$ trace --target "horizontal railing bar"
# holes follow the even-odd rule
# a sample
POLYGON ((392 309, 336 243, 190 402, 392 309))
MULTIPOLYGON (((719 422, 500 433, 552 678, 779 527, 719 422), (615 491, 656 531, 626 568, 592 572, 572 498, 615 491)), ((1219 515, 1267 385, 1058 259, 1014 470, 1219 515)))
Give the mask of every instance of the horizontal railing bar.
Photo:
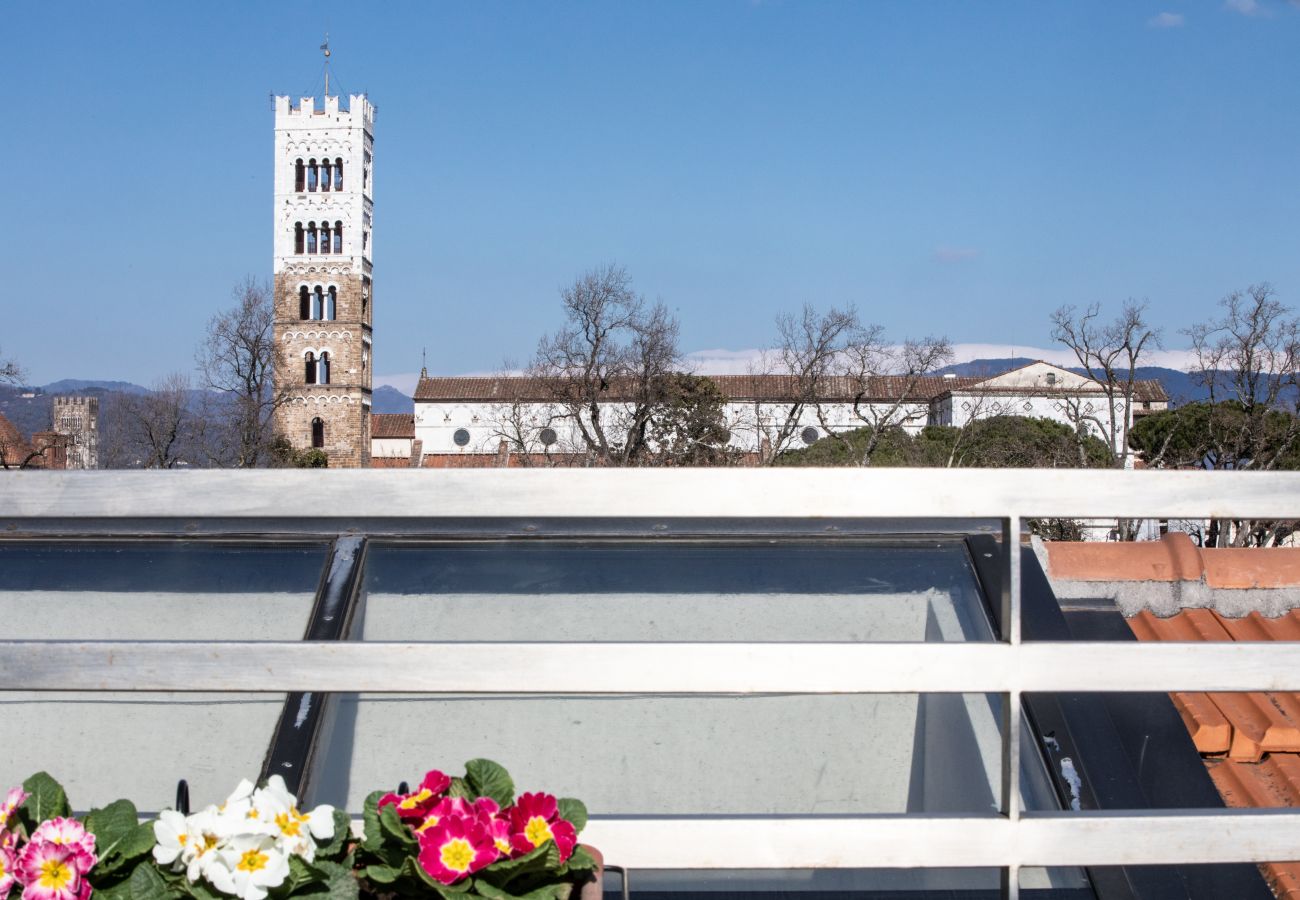
POLYGON ((907 815, 903 816, 812 818, 782 817, 707 818, 687 817, 620 819, 592 818, 581 839, 599 848, 605 857, 631 869, 772 869, 1148 865, 1281 861, 1294 858, 1300 845, 1300 810, 1211 809, 1207 810, 1024 813, 1019 822, 997 817, 907 815))
POLYGON ((1088 518, 1284 518, 1295 516, 1300 502, 1300 472, 1221 472, 1022 469, 788 469, 560 470, 556 469, 413 472, 398 470, 296 470, 152 472, 16 472, 0 494, 0 522, 31 519, 213 518, 320 519, 323 511, 342 520, 367 517, 430 519, 499 517, 834 518, 859 517, 996 518, 1001 516, 1088 518))
POLYGON ((803 693, 820 694, 937 692, 942 693, 1193 691, 1300 691, 1300 642, 1034 642, 1018 645, 995 643, 533 643, 245 642, 80 642, 0 641, 0 690, 165 691, 360 691, 380 693, 627 694, 803 693))

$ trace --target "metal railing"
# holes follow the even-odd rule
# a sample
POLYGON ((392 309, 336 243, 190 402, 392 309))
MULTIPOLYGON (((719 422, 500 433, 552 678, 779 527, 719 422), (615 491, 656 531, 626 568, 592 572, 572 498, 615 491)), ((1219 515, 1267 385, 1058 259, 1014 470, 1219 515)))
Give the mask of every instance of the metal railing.
POLYGON ((1223 809, 1027 812, 1019 809, 1020 701, 1023 692, 1224 691, 1300 691, 1300 643, 1021 642, 1019 535, 1028 517, 1287 519, 1300 513, 1300 474, 1025 470, 566 470, 115 473, 23 473, 0 480, 0 534, 75 534, 104 521, 132 520, 143 532, 263 534, 317 529, 407 532, 431 521, 499 521, 524 534, 542 521, 644 522, 651 533, 671 534, 681 523, 704 519, 801 521, 833 531, 841 519, 992 519, 1002 523, 1002 642, 994 644, 531 643, 527 654, 510 653, 511 644, 450 643, 0 642, 0 690, 452 692, 478 694, 613 694, 986 692, 1002 694, 1002 794, 1000 815, 916 815, 594 818, 584 835, 626 868, 786 869, 832 867, 996 867, 1002 869, 1004 896, 1018 897, 1018 870, 1027 866, 1103 866, 1277 861, 1295 857, 1300 846, 1300 811, 1223 809))

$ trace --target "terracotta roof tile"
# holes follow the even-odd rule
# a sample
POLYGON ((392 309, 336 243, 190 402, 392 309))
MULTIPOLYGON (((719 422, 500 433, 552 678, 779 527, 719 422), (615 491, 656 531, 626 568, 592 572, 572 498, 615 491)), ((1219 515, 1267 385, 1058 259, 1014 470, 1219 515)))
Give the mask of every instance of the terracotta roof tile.
POLYGON ((371 438, 413 439, 415 435, 413 413, 384 414, 372 413, 371 418, 371 438))

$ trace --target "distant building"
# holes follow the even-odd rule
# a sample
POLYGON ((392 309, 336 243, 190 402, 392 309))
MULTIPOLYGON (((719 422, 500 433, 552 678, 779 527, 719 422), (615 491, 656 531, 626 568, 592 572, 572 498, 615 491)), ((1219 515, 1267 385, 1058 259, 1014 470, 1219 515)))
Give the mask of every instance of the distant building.
POLYGON ((75 396, 55 396, 51 412, 51 431, 63 438, 63 451, 66 457, 65 465, 49 467, 53 468, 84 469, 99 469, 98 447, 99 425, 99 399, 95 397, 75 396))
POLYGON ((285 392, 290 399, 276 411, 275 427, 296 450, 321 449, 327 454, 330 467, 356 467, 370 464, 372 377, 373 132, 375 111, 365 95, 351 95, 346 108, 327 90, 320 110, 312 97, 303 97, 295 106, 288 96, 275 97, 274 226, 274 338, 277 352, 274 375, 277 392, 285 392))
MULTIPOLYGON (((866 425, 862 416, 884 418, 914 435, 927 425, 965 425, 974 420, 1004 415, 1048 418, 1066 424, 1081 422, 1099 437, 1108 437, 1102 426, 1110 420, 1109 401, 1101 383, 1041 361, 995 376, 930 376, 914 379, 886 375, 869 380, 861 396, 859 382, 830 378, 818 404, 806 407, 795 427, 796 445, 810 444, 832 432, 866 425)), ((414 396, 415 408, 408 449, 420 445, 411 464, 429 467, 507 466, 535 460, 522 458, 582 454, 583 443, 564 408, 555 401, 554 386, 541 379, 526 377, 430 377, 422 373, 414 396)), ((794 394, 794 379, 780 375, 726 375, 710 377, 727 399, 724 414, 732 448, 753 462, 770 452, 771 434, 788 413, 794 394)), ((1158 381, 1139 381, 1135 386, 1132 418, 1168 408, 1168 398, 1158 381)), ((627 404, 612 385, 608 404, 627 404)), ((386 445, 389 457, 402 455, 396 445, 386 445)), ((1123 410, 1116 408, 1117 421, 1122 421, 1123 410)), ((372 441, 372 453, 378 453, 379 443, 372 441)))

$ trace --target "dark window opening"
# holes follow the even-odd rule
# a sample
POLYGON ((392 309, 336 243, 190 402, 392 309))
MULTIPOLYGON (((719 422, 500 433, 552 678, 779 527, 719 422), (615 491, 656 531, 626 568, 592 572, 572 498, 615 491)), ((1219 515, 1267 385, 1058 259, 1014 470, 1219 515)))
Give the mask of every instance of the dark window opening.
POLYGON ((335 159, 334 176, 334 189, 337 191, 343 191, 343 162, 342 158, 335 159))
POLYGON ((322 164, 322 171, 320 180, 321 190, 327 192, 331 190, 332 182, 332 165, 330 159, 325 159, 322 164))
POLYGON ((329 254, 331 249, 331 225, 327 222, 323 222, 321 226, 320 251, 321 254, 329 254))
POLYGON ((311 427, 311 446, 315 449, 319 449, 324 447, 324 424, 321 418, 317 417, 312 420, 311 427))
POLYGON ((306 251, 309 255, 317 253, 317 231, 315 223, 312 222, 307 225, 307 247, 306 251))
POLYGON ((328 385, 330 382, 330 354, 327 352, 322 352, 317 365, 317 384, 328 385))
POLYGON ((302 159, 298 159, 295 164, 295 192, 303 192, 305 188, 306 173, 305 172, 305 165, 302 159))
POLYGON ((318 173, 317 164, 315 159, 311 159, 308 163, 307 168, 307 190, 310 192, 316 192, 318 184, 318 173))
POLYGON ((304 361, 304 381, 308 384, 314 384, 316 379, 316 364, 315 355, 310 351, 305 354, 304 361))
POLYGON ((456 445, 460 447, 464 447, 470 442, 470 433, 465 428, 461 428, 454 431, 453 440, 456 445))
POLYGON ((333 233, 333 252, 340 255, 343 251, 342 243, 343 223, 336 220, 333 233))
POLYGON ((819 437, 819 432, 815 427, 807 426, 801 432, 801 438, 805 444, 811 445, 817 441, 819 437))
POLYGON ((295 254, 302 254, 304 251, 304 243, 305 237, 303 227, 301 223, 295 223, 295 254))
POLYGON ((323 293, 322 289, 319 285, 314 288, 312 295, 312 305, 311 318, 315 320, 320 320, 324 318, 323 303, 323 293))
POLYGON ((556 443, 557 439, 557 433, 552 427, 546 427, 540 430, 539 436, 541 443, 548 447, 556 443))
POLYGON ((311 310, 310 305, 310 293, 306 285, 300 287, 299 292, 299 315, 300 319, 305 320, 309 319, 311 310))
POLYGON ((326 301, 324 318, 329 321, 335 321, 337 312, 337 287, 331 286, 328 290, 326 301))

